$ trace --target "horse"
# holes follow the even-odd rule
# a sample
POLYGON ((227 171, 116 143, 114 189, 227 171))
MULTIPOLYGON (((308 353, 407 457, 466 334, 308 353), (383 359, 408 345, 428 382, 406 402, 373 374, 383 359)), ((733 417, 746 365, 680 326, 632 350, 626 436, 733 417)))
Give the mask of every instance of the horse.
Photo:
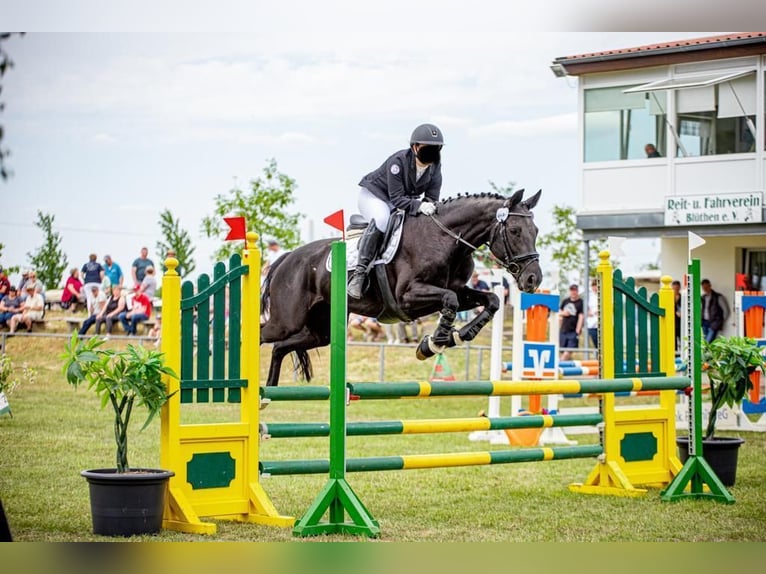
MULTIPOLYGON (((440 317, 434 333, 423 337, 416 349, 416 358, 423 360, 460 343, 473 340, 500 307, 499 299, 494 293, 475 290, 466 285, 474 268, 472 253, 482 245, 487 245, 494 260, 510 272, 519 288, 533 293, 543 279, 535 244, 538 231, 531 211, 539 201, 542 190, 523 201, 523 189, 509 197, 493 193, 457 196, 439 201, 435 215, 408 216, 404 219, 400 246, 394 258, 385 268, 388 287, 372 279, 362 299, 348 299, 348 311, 388 322, 411 320, 439 311, 440 317), (472 320, 458 330, 454 326, 456 312, 480 307, 484 307, 472 320)), ((306 244, 282 256, 271 265, 263 282, 261 298, 263 312, 259 342, 273 344, 267 386, 278 386, 282 361, 287 354, 295 352, 295 365, 307 382, 312 378, 311 362, 307 351, 330 344, 330 273, 325 267, 333 239, 323 239, 306 244)))

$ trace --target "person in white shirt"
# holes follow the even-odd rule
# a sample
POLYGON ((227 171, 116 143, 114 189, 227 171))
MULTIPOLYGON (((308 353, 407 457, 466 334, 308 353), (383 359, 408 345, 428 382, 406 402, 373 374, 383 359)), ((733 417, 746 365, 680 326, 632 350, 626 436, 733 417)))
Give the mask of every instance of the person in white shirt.
POLYGON ((594 348, 598 348, 599 343, 598 338, 599 314, 599 304, 598 281, 597 279, 592 279, 590 285, 590 292, 588 298, 588 309, 586 319, 586 325, 589 337, 592 343, 594 348))
POLYGON ((34 284, 27 284, 26 289, 27 293, 27 297, 22 305, 22 312, 12 316, 9 325, 11 334, 15 333, 20 322, 26 326, 27 332, 31 332, 33 321, 42 319, 44 310, 44 300, 40 292, 36 291, 34 284))

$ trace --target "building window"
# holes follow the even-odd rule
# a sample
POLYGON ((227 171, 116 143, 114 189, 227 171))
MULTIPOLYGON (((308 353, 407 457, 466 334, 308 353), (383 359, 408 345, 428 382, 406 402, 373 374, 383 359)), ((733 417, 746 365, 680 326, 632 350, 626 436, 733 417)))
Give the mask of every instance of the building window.
POLYGON ((755 76, 751 74, 747 76, 704 87, 677 90, 677 129, 679 138, 678 156, 699 156, 755 152, 755 76))
POLYGON ((589 89, 584 92, 584 162, 608 161, 646 158, 645 146, 649 143, 655 146, 661 156, 665 156, 665 122, 666 96, 665 92, 653 93, 623 93, 629 86, 589 89))
POLYGON ((745 253, 745 270, 746 290, 751 290, 762 291, 766 290, 766 250, 747 250, 745 253))

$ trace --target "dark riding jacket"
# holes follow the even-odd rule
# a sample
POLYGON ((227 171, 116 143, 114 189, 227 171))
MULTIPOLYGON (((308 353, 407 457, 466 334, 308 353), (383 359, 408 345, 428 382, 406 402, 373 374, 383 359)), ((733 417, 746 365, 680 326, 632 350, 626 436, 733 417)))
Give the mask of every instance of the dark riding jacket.
POLYGON ((413 215, 417 213, 421 202, 418 198, 424 194, 424 198, 432 202, 438 202, 442 183, 441 167, 440 163, 429 165, 419 180, 416 181, 416 158, 412 148, 398 151, 392 155, 378 168, 362 178, 358 185, 366 188, 377 197, 385 201, 394 207, 413 215))

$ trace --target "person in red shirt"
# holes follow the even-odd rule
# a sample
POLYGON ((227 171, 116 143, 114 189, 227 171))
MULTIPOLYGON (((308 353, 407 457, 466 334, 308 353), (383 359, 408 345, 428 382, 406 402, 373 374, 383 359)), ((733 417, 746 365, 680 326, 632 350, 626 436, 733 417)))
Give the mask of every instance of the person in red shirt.
POLYGON ((4 268, 0 265, 0 300, 6 296, 9 292, 11 287, 10 282, 5 272, 4 268))
POLYGON ((71 306, 71 311, 76 313, 78 303, 84 303, 85 297, 83 290, 83 285, 79 278, 79 270, 75 267, 70 270, 70 275, 65 284, 63 292, 61 296, 61 305, 62 309, 69 309, 71 306))
POLYGON ((146 294, 142 292, 138 292, 133 298, 131 310, 121 313, 119 317, 124 329, 128 335, 136 335, 136 329, 138 324, 147 320, 151 317, 152 305, 151 301, 146 294))

